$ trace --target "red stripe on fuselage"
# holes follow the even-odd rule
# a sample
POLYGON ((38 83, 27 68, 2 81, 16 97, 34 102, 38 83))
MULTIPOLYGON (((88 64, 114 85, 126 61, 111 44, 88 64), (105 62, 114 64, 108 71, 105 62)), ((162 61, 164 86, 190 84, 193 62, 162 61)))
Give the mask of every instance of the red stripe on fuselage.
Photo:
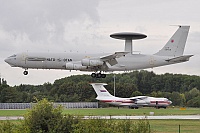
POLYGON ((129 101, 117 100, 101 100, 99 101, 106 102, 115 102, 128 103, 133 103, 135 102, 131 100, 129 101))

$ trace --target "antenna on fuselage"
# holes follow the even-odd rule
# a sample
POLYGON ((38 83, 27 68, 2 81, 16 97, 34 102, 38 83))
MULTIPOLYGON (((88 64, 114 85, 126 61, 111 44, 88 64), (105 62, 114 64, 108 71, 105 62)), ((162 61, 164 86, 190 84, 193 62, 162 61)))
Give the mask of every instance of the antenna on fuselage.
POLYGON ((132 40, 136 40, 145 38, 148 37, 144 34, 139 33, 127 32, 122 32, 118 33, 115 33, 110 35, 110 37, 117 39, 125 40, 125 52, 130 52, 132 54, 133 49, 132 46, 132 40))

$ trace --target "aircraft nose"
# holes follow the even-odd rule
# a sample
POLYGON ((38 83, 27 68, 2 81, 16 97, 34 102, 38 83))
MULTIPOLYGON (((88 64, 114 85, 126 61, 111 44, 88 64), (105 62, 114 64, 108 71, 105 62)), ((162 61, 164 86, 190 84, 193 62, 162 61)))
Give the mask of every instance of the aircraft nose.
POLYGON ((169 101, 170 104, 172 104, 172 101, 169 101))
POLYGON ((9 58, 6 58, 4 61, 9 64, 9 58))
POLYGON ((6 58, 4 61, 10 65, 12 67, 13 67, 15 62, 13 62, 12 58, 6 58))

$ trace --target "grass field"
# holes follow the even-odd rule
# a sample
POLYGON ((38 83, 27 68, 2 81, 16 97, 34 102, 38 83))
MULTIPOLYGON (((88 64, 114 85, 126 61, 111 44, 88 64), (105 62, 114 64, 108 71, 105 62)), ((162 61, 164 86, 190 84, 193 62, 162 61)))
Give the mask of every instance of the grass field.
POLYGON ((150 124, 150 126, 151 130, 155 131, 157 133, 178 133, 179 131, 179 124, 180 126, 180 132, 183 133, 199 133, 200 129, 200 120, 149 120, 150 124))
POLYGON ((150 112, 154 112, 154 115, 193 115, 200 114, 200 108, 188 108, 185 110, 181 110, 178 108, 159 109, 151 108, 143 108, 137 109, 119 108, 101 108, 97 109, 66 109, 62 112, 66 114, 83 115, 98 115, 102 116, 107 115, 113 115, 111 116, 118 115, 127 115, 131 116, 142 115, 149 115, 150 112))
POLYGON ((27 111, 28 110, 0 110, 0 116, 23 116, 27 111))
MULTIPOLYGON (((180 132, 183 133, 199 133, 200 129, 200 120, 149 120, 150 128, 152 132, 153 133, 178 133, 179 131, 179 124, 180 126, 180 132)), ((21 124, 20 121, 21 120, 12 120, 10 121, 14 124, 21 124)), ((133 121, 137 122, 139 120, 130 120, 133 121)), ((0 121, 0 123, 2 122, 4 121, 0 121)))
MULTIPOLYGON (((154 112, 154 115, 193 115, 200 114, 200 108, 186 108, 186 110, 181 110, 178 108, 159 109, 151 108, 130 109, 126 108, 97 108, 99 109, 93 108, 95 109, 64 109, 63 112, 65 114, 82 115, 101 115, 99 116, 110 115, 112 116, 117 115, 128 115, 132 116, 141 115, 149 115, 150 112, 154 112)), ((27 111, 28 110, 0 110, 0 116, 23 116, 27 111)))

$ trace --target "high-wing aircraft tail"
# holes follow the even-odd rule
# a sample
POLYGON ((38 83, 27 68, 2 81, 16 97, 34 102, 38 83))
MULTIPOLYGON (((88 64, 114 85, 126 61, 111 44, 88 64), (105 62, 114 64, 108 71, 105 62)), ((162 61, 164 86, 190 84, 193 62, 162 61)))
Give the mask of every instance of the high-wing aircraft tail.
POLYGON ((109 93, 104 86, 104 85, 108 85, 105 83, 90 83, 94 89, 97 95, 97 100, 99 96, 100 97, 115 97, 109 93))
POLYGON ((190 26, 179 26, 178 30, 177 30, 167 43, 160 51, 155 54, 155 55, 164 56, 171 56, 175 57, 183 55, 184 50, 188 34, 190 26))

